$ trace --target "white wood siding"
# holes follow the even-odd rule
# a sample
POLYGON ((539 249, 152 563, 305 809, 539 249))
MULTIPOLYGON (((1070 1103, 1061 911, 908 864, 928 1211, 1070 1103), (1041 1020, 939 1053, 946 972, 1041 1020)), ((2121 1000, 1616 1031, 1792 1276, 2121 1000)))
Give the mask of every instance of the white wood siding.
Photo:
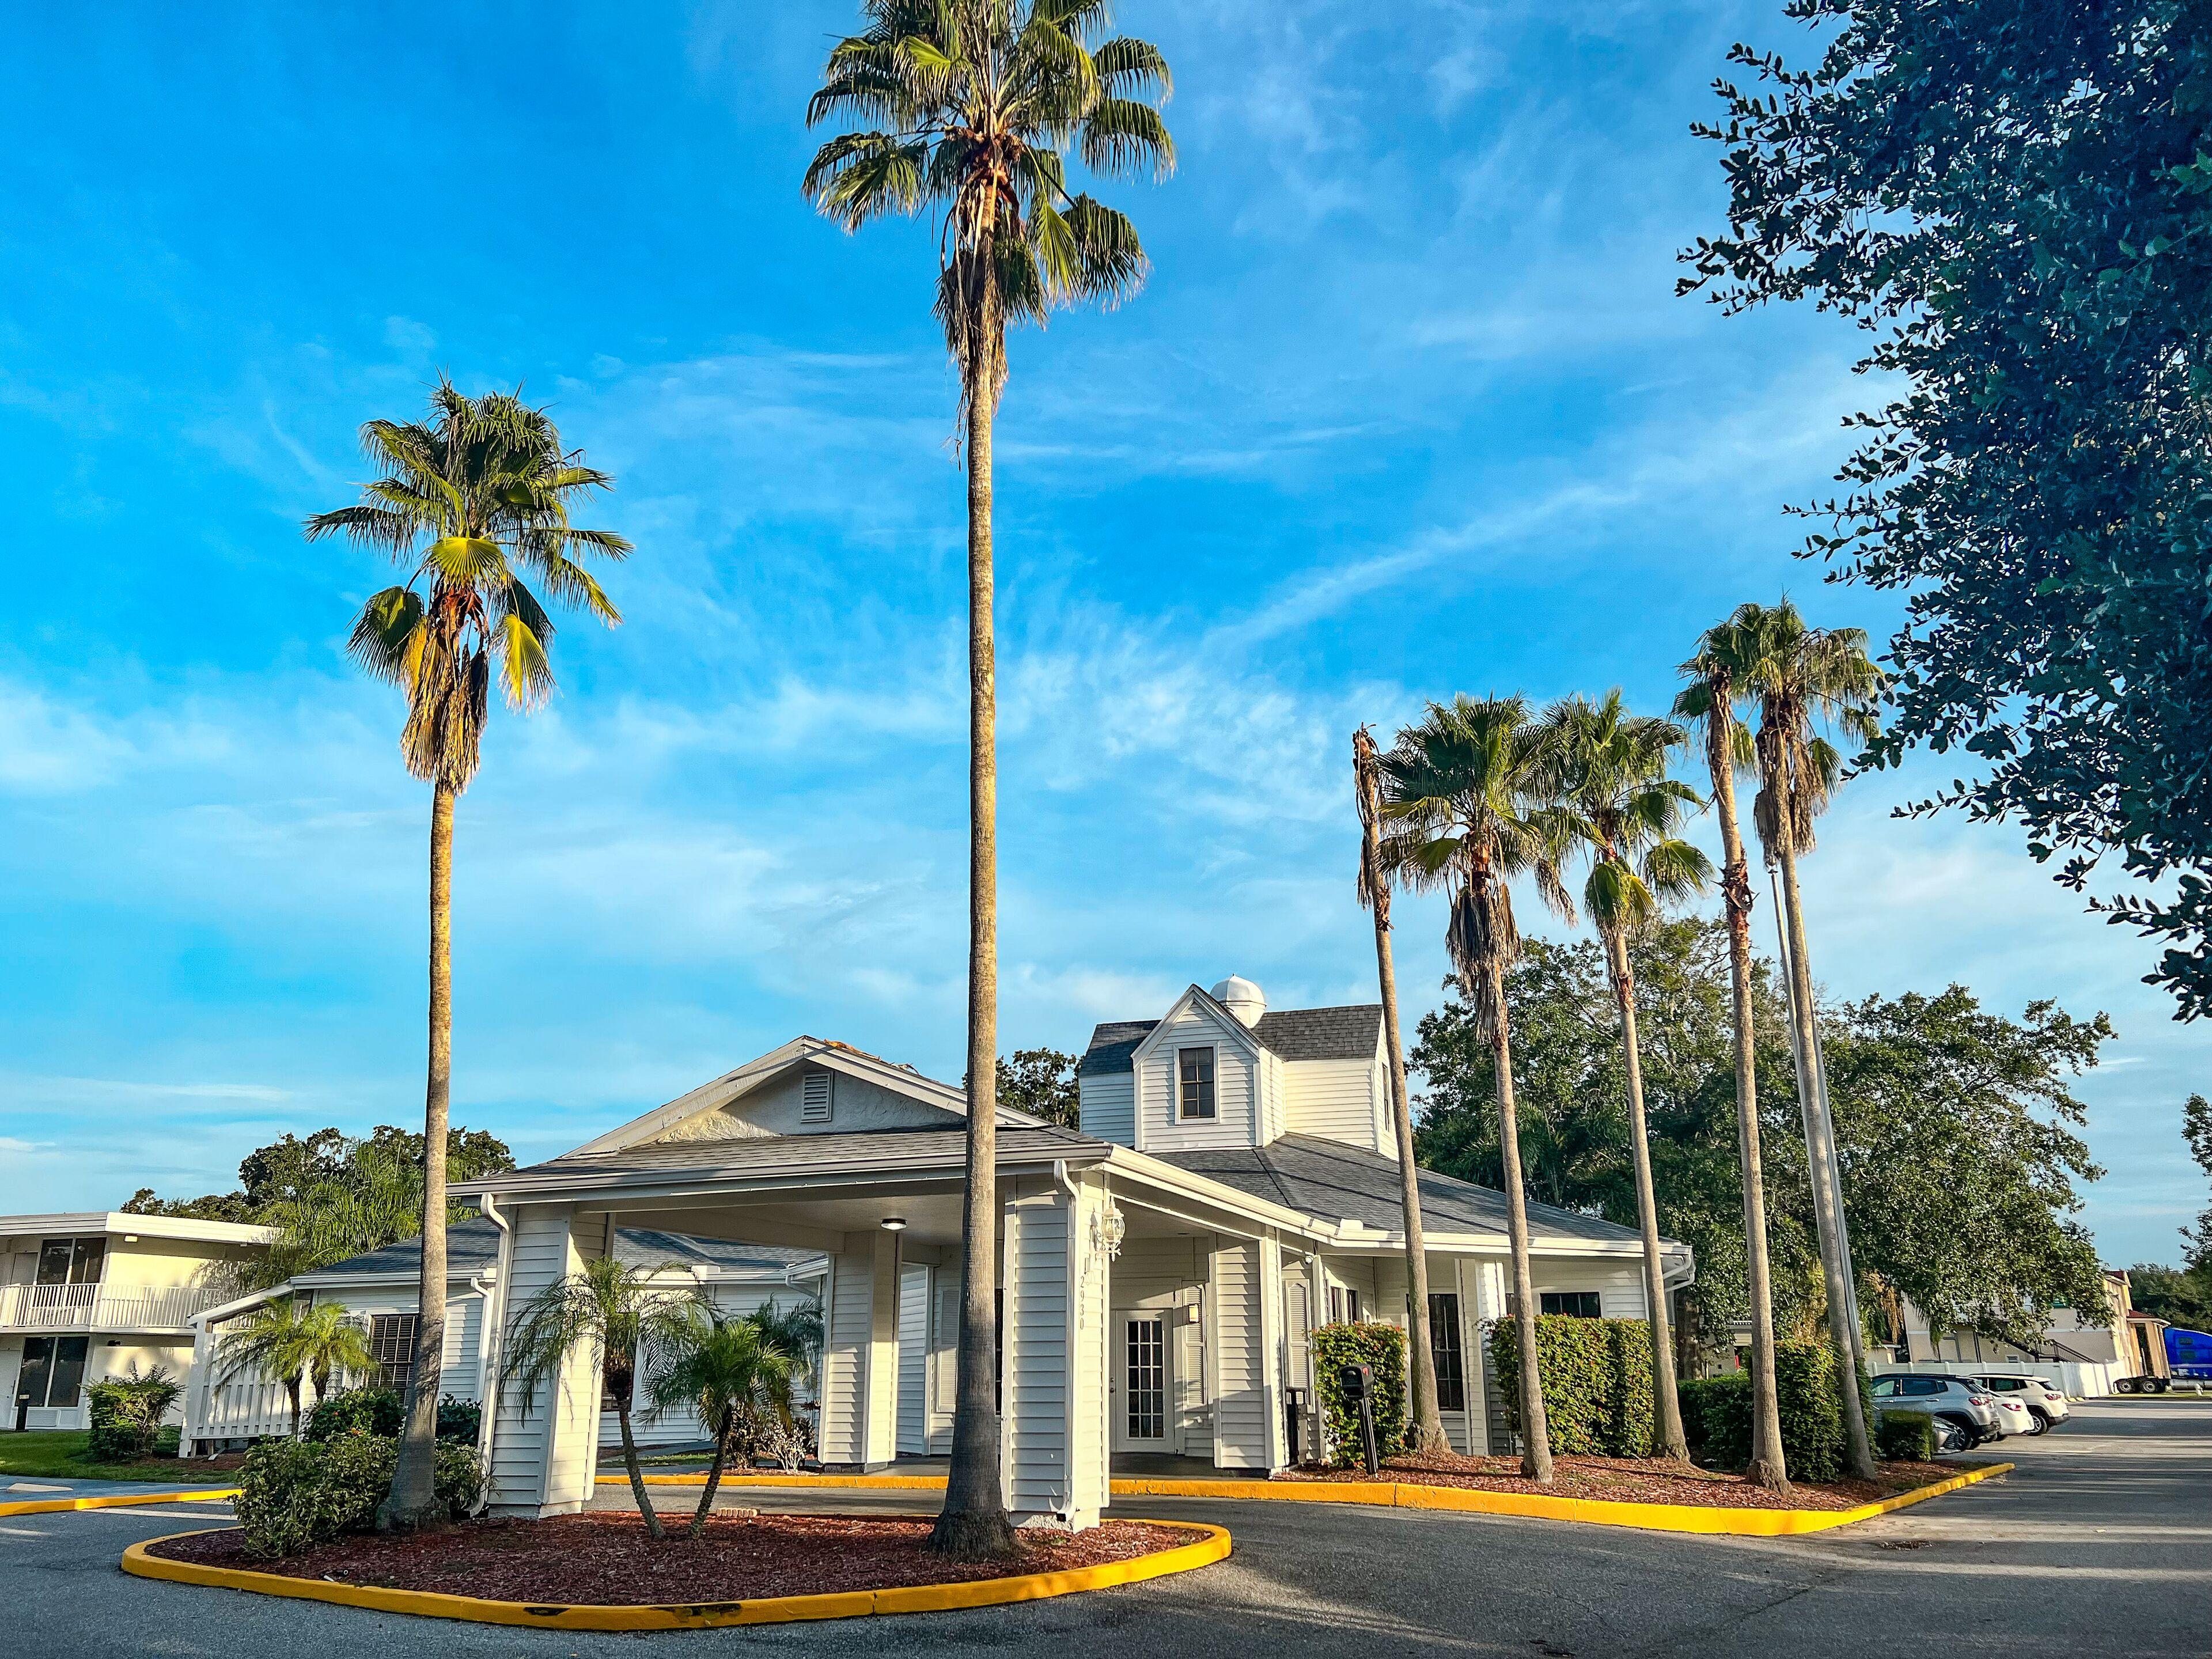
POLYGON ((1137 1057, 1138 1149, 1154 1152, 1257 1145, 1255 1116, 1256 1075, 1255 1046, 1240 1025, 1233 1030, 1196 1005, 1185 1005, 1147 1037, 1137 1057), (1178 1049, 1207 1046, 1215 1048, 1215 1118, 1185 1121, 1178 1116, 1176 1058, 1178 1049))
MULTIPOLYGON (((493 1508, 509 1513, 553 1513, 578 1509, 591 1495, 596 1465, 596 1427, 600 1393, 599 1352, 588 1345, 579 1345, 526 1410, 520 1389, 505 1390, 499 1402, 490 1480, 493 1508)), ((562 1205, 526 1205, 518 1210, 507 1252, 508 1307, 520 1310, 543 1289, 581 1269, 587 1255, 583 1241, 572 1234, 573 1207, 562 1205)), ((595 1233, 594 1217, 582 1229, 595 1233)))
POLYGON ((825 1464, 859 1464, 866 1462, 865 1431, 867 1359, 871 1337, 873 1261, 872 1252, 840 1254, 830 1260, 820 1384, 819 1455, 825 1464))
POLYGON ((934 1316, 930 1361, 933 1387, 930 1417, 930 1449, 932 1455, 950 1455, 954 1407, 957 1395, 957 1356, 962 1305, 962 1256, 948 1252, 947 1259, 936 1272, 934 1316))
POLYGON ((1006 1210, 1003 1482, 1007 1506, 1018 1522, 1064 1514, 1070 1505, 1072 1383, 1068 1340, 1071 1322, 1070 1257, 1072 1219, 1065 1195, 1057 1192, 1011 1203, 1006 1210))
POLYGON ((908 1265, 902 1267, 898 1322, 899 1382, 896 1449, 902 1455, 929 1453, 929 1352, 933 1270, 926 1266, 908 1265))
POLYGON ((1093 1247, 1093 1219, 1104 1212, 1108 1200, 1102 1187, 1086 1184, 1071 1216, 1070 1259, 1074 1265, 1077 1292, 1070 1325, 1074 1350, 1071 1361, 1071 1446, 1069 1526, 1079 1528, 1093 1525, 1109 1500, 1110 1443, 1106 1380, 1112 1358, 1113 1324, 1109 1306, 1111 1267, 1104 1249, 1093 1247))
POLYGON ((1356 1059, 1291 1062, 1283 1066, 1285 1131, 1328 1138, 1370 1150, 1379 1150, 1376 1137, 1377 1116, 1373 1091, 1376 1067, 1372 1062, 1356 1059))
POLYGON ((1079 1077, 1079 1082, 1081 1133, 1118 1145, 1135 1146, 1134 1100, 1135 1083, 1133 1073, 1123 1072, 1079 1077))
POLYGON ((1213 1316, 1211 1337, 1213 1463, 1219 1468, 1272 1468, 1269 1331, 1265 1308, 1262 1246, 1254 1242, 1222 1240, 1212 1251, 1211 1298, 1213 1316))

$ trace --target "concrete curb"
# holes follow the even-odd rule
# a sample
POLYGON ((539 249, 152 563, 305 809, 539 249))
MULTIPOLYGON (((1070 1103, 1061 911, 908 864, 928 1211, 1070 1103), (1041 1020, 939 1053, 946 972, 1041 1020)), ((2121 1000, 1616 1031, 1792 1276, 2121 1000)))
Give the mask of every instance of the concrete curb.
POLYGON ((124 1572, 145 1578, 222 1588, 381 1611, 505 1626, 566 1630, 637 1632, 767 1624, 963 1609, 1043 1599, 1148 1580, 1208 1565, 1230 1555, 1232 1540, 1225 1528, 1190 1522, 1156 1522, 1202 1532, 1206 1535, 1190 1544, 1128 1560, 1063 1571, 954 1583, 693 1605, 539 1605, 342 1583, 167 1559, 149 1554, 149 1545, 167 1541, 167 1537, 131 1545, 121 1559, 124 1572))
MULTIPOLYGON (((1577 1498, 1390 1482, 1346 1482, 1126 1478, 1109 1481, 1113 1496, 1218 1498, 1275 1502, 1341 1504, 1490 1514, 1672 1532, 1740 1536, 1784 1536, 1820 1532, 1876 1517, 2015 1469, 2007 1462, 1976 1469, 1875 1503, 1838 1510, 1678 1505, 1577 1498)), ((722 1486, 778 1486, 787 1490, 836 1489, 943 1489, 942 1477, 845 1475, 724 1477, 722 1486)), ((704 1475, 647 1476, 647 1485, 701 1486, 704 1475)), ((599 1483, 627 1486, 627 1477, 600 1475, 599 1483)))
POLYGON ((83 1498, 25 1501, 0 1504, 0 1517, 69 1511, 130 1507, 196 1501, 224 1501, 238 1496, 240 1489, 232 1488, 104 1495, 83 1498))

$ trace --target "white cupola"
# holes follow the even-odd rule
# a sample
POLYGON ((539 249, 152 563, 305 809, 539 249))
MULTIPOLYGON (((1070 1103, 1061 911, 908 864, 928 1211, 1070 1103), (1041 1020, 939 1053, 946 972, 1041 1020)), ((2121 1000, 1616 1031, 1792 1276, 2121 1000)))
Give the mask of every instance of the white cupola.
POLYGON ((1232 975, 1212 987, 1211 994, 1248 1027, 1255 1026, 1267 1012, 1266 996, 1258 985, 1241 976, 1232 975))

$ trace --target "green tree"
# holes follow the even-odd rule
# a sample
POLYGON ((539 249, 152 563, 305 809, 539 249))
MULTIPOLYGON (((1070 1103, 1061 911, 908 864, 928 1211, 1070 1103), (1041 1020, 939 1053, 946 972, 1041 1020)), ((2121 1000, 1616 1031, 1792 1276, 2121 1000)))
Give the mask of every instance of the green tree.
POLYGON ((1079 1127, 1079 1099, 1076 1056, 1046 1047, 1019 1050, 1000 1064, 996 1089, 1000 1103, 1066 1128, 1079 1127))
POLYGON ((1362 725, 1353 735, 1353 778, 1363 841, 1355 890, 1373 920, 1393 1117, 1398 1149, 1401 1218, 1408 1274, 1412 1414, 1407 1449, 1419 1456, 1447 1450, 1435 1375, 1425 1237, 1391 942, 1391 903, 1395 878, 1382 860, 1382 759, 1368 727, 1362 725))
MULTIPOLYGON (((2184 1134, 2191 1155, 2209 1182, 2212 1182, 2212 1105, 2203 1095, 2192 1094, 2184 1104, 2184 1134)), ((2192 1268, 2212 1273, 2212 1204, 2208 1204, 2192 1228, 2182 1230, 2186 1247, 2185 1258, 2192 1268)))
POLYGON ((1603 946, 1620 1033, 1628 1115, 1627 1136, 1636 1192, 1651 1338, 1656 1455, 1686 1462, 1688 1453, 1680 1418, 1650 1158, 1629 937, 1658 920, 1663 902, 1688 899, 1711 884, 1711 860, 1678 835, 1683 808, 1702 804, 1693 790, 1667 775, 1672 755, 1687 744, 1687 732, 1668 720, 1630 715, 1617 689, 1596 703, 1576 696, 1556 704, 1546 715, 1563 745, 1563 772, 1559 799, 1575 841, 1590 863, 1582 904, 1603 946))
MULTIPOLYGON (((562 1364, 580 1345, 591 1347, 598 1355, 602 1392, 613 1401, 630 1487, 650 1538, 659 1540, 664 1531, 645 1485, 635 1438, 632 1417, 640 1354, 659 1338, 680 1338, 686 1313, 696 1297, 654 1285, 657 1266, 627 1266, 608 1255, 589 1261, 582 1270, 543 1288, 512 1316, 500 1378, 501 1387, 519 1387, 527 1411, 539 1388, 557 1381, 562 1364)), ((496 1412, 496 1397, 485 1408, 496 1412)))
POLYGON ((1683 283, 1737 312, 1771 301, 1809 301, 1865 328, 1873 342, 1861 365, 1897 395, 1850 419, 1863 436, 1804 550, 1844 579, 1910 595, 1893 641, 1894 708, 1871 763, 1893 767, 1914 748, 1969 753, 1979 765, 1916 811, 1956 805, 1978 820, 2017 819, 2039 860, 2063 855, 2060 879, 2077 890, 2113 851, 2132 877, 2172 879, 2164 897, 2121 897, 2112 914, 2172 943, 2150 978, 2172 988, 2185 1018, 2203 1013, 2212 995, 2212 774, 2200 762, 2212 709, 2212 645, 2203 623, 2212 553, 2212 450, 2203 440, 2212 373, 2203 347, 2212 266, 2212 12, 2177 0, 2018 0, 1961 8, 1893 0, 1790 0, 1784 15, 1821 28, 1818 60, 1805 68, 1740 43, 1729 56, 1749 82, 1717 81, 1725 118, 1696 131, 1723 146, 1729 193, 1727 234, 1696 242, 1683 283))
POLYGON ((290 1403, 290 1431, 295 1438, 300 1432, 303 1382, 311 1379, 319 1399, 326 1394, 333 1374, 368 1372, 375 1363, 365 1333, 337 1304, 311 1305, 298 1298, 286 1297, 266 1302, 231 1325, 216 1346, 216 1373, 223 1380, 246 1370, 257 1370, 283 1383, 290 1403))
POLYGON ((1776 1493, 1788 1491, 1774 1365, 1773 1286, 1765 1212, 1763 1147, 1759 1109, 1750 921, 1753 897, 1736 803, 1735 777, 1751 761, 1749 737, 1735 716, 1735 700, 1745 691, 1754 653, 1742 629, 1731 622, 1717 624, 1701 636, 1696 653, 1680 671, 1691 684, 1675 699, 1675 716, 1703 729, 1706 760, 1723 843, 1722 891, 1729 939, 1735 1037, 1735 1070, 1746 1252, 1746 1286, 1753 1330, 1751 1455, 1747 1477, 1776 1493))
POLYGON ((702 1533, 726 1465, 747 1416, 770 1411, 787 1415, 799 1360, 775 1341, 763 1322, 752 1319, 723 1320, 702 1304, 683 1306, 653 1331, 651 1397, 655 1413, 685 1408, 694 1411, 713 1440, 710 1468, 688 1534, 696 1540, 702 1533))
POLYGON ((1565 827, 1548 805, 1556 787, 1559 754, 1555 733, 1533 718, 1526 701, 1519 696, 1477 700, 1462 696, 1449 705, 1431 704, 1423 720, 1401 732, 1393 751, 1381 759, 1384 811, 1395 827, 1381 854, 1381 868, 1418 889, 1443 887, 1451 896, 1446 947, 1468 1003, 1475 1011, 1495 1058, 1494 1080, 1516 1317, 1526 1365, 1520 1375, 1524 1478, 1549 1485, 1553 1470, 1536 1355, 1536 1317, 1514 1089, 1511 1026, 1504 978, 1522 951, 1509 886, 1515 878, 1531 878, 1546 903, 1571 918, 1573 906, 1558 873, 1565 827))
POLYGON ((420 1307, 405 1423, 390 1495, 379 1512, 379 1528, 411 1528, 434 1521, 441 1508, 434 1489, 435 1429, 444 1341, 446 1184, 451 1065, 451 878, 455 799, 476 775, 494 673, 507 702, 519 711, 540 705, 556 688, 550 657, 554 623, 525 576, 557 602, 574 605, 612 626, 620 615, 580 557, 626 556, 631 544, 616 533, 572 526, 570 504, 612 482, 567 448, 550 416, 504 392, 470 398, 441 378, 423 423, 371 420, 361 430, 364 453, 386 475, 363 487, 361 502, 307 519, 307 539, 344 535, 410 568, 408 582, 372 594, 354 623, 349 649, 363 670, 400 688, 408 700, 400 748, 409 772, 433 785, 429 846, 429 995, 420 1307))
POLYGON ((970 697, 970 914, 968 1032, 968 1152, 957 1391, 947 1495, 933 1537, 939 1550, 967 1559, 1009 1555, 1015 1543, 1000 1492, 995 1363, 996 802, 993 505, 993 422, 1007 375, 1007 325, 1042 321, 1055 305, 1119 302, 1140 287, 1148 262, 1131 221, 1067 184, 1067 150, 1095 174, 1168 173, 1175 152, 1158 106, 1171 89, 1167 62, 1153 45, 1123 36, 1093 43, 1105 27, 1106 0, 864 0, 865 30, 835 46, 807 110, 809 125, 837 119, 854 125, 822 145, 803 180, 807 196, 849 231, 889 214, 938 214, 939 264, 935 309, 959 378, 968 486, 968 594, 970 697))

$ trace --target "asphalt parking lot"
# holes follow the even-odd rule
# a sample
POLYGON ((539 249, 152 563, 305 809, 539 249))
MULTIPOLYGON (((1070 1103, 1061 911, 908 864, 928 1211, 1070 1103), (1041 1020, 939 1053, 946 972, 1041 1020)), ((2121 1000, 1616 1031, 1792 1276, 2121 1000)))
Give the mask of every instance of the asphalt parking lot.
MULTIPOLYGON (((444 1655, 635 1655, 642 1642, 690 1652, 738 1649, 843 1654, 971 1653, 1112 1656, 1183 1652, 1315 1656, 1437 1653, 1613 1659, 1613 1656, 2062 1655, 2204 1656, 2212 1652, 2212 1402, 2167 1399, 2084 1406, 2064 1431, 1997 1449, 2020 1472, 1876 1522, 1800 1540, 1713 1539, 1470 1516, 1328 1506, 1138 1499, 1133 1510, 1228 1525, 1237 1547, 1230 1561, 1180 1577, 1017 1607, 809 1626, 619 1636, 532 1632, 400 1617, 127 1578, 115 1563, 128 1541, 227 1521, 223 1506, 197 1504, 0 1518, 0 1620, 11 1651, 42 1656, 159 1655, 169 1659, 283 1659, 397 1650, 444 1655)), ((844 1500, 853 1508, 915 1509, 915 1494, 869 1494, 844 1500)))

